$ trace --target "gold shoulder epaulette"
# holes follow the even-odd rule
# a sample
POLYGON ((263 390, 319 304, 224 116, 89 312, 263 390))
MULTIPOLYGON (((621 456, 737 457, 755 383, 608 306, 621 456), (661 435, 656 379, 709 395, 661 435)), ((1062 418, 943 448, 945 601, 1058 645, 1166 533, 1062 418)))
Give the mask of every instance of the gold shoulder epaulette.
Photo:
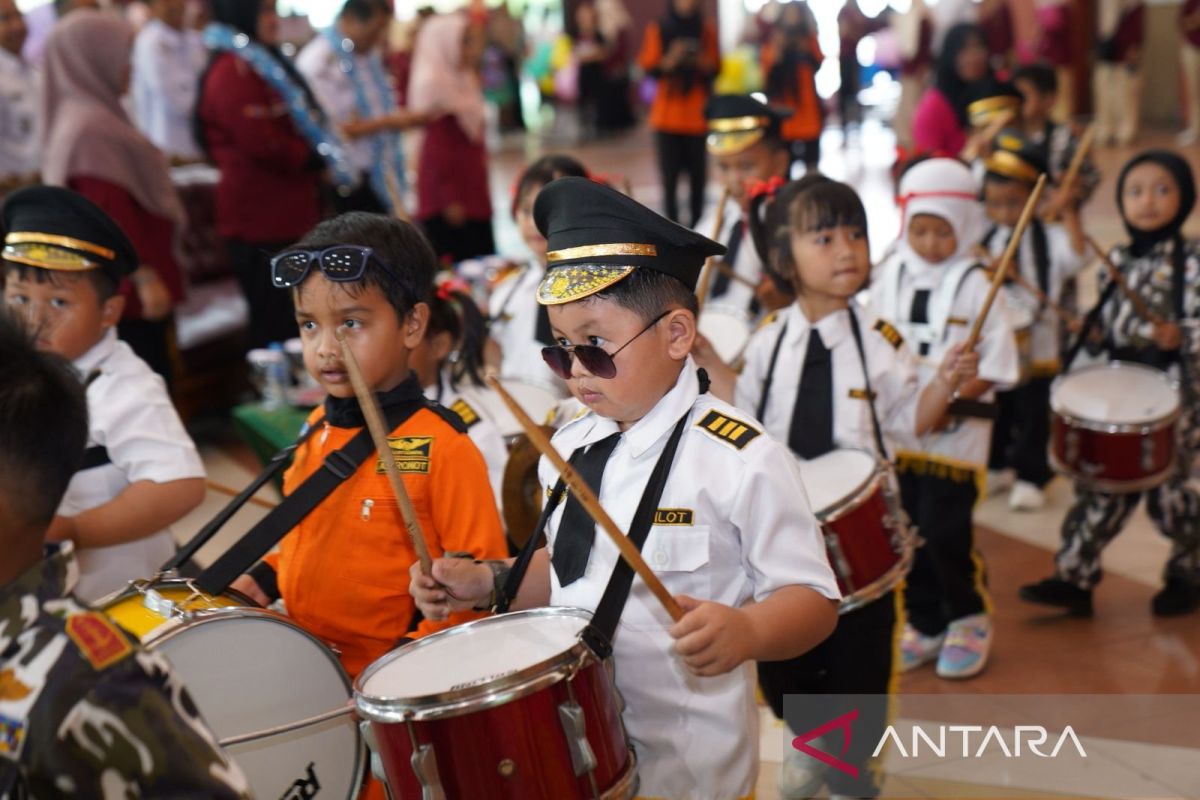
POLYGON ((883 319, 879 319, 873 328, 880 333, 886 341, 892 345, 894 349, 899 349, 904 341, 902 336, 898 330, 890 323, 883 319))
POLYGON ((725 415, 715 410, 711 410, 698 421, 695 425, 714 437, 731 445, 740 451, 752 440, 761 435, 761 431, 750 425, 734 418, 725 415))
POLYGON ((450 410, 460 417, 464 425, 469 429, 480 421, 480 417, 476 411, 467 403, 463 399, 459 398, 454 401, 450 406, 450 410))
POLYGON ((778 311, 773 311, 764 317, 758 324, 756 330, 760 330, 767 327, 778 319, 779 313, 778 311))

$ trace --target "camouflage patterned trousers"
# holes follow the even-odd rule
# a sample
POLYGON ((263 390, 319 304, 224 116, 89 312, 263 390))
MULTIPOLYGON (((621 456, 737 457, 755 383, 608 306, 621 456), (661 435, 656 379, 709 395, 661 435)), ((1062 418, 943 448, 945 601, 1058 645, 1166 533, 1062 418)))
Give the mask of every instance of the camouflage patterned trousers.
POLYGON ((1100 561, 1102 551, 1122 530, 1141 498, 1145 496, 1148 514, 1158 530, 1172 542, 1172 551, 1164 570, 1164 579, 1178 579, 1200 585, 1200 495, 1187 482, 1193 459, 1193 451, 1185 448, 1180 451, 1178 469, 1167 482, 1150 490, 1125 494, 1110 494, 1077 488, 1075 501, 1064 521, 1062 529, 1062 545, 1055 559, 1059 577, 1083 589, 1092 589, 1102 577, 1100 561))

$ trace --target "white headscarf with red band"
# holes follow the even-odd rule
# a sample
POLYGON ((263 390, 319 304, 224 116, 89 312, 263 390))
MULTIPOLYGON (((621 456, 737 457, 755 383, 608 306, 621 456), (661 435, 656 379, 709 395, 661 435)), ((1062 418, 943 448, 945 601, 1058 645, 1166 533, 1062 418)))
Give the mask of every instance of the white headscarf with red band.
POLYGON ((948 158, 934 158, 916 164, 905 173, 900 181, 898 202, 902 212, 901 229, 897 249, 910 266, 926 266, 926 262, 914 252, 908 242, 908 227, 913 217, 920 214, 933 215, 945 220, 952 227, 957 241, 954 255, 945 262, 946 266, 963 258, 971 257, 972 248, 980 241, 986 230, 987 221, 979 196, 979 187, 969 168, 959 160, 948 158))

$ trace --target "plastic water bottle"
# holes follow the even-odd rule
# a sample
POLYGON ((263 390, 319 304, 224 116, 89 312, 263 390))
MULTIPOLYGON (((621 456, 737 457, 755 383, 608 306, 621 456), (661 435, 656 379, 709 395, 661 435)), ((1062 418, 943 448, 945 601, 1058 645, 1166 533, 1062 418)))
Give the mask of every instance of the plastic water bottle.
POLYGON ((281 342, 272 342, 269 347, 271 356, 266 366, 263 396, 264 405, 273 408, 277 408, 286 404, 288 387, 290 382, 288 361, 281 342))

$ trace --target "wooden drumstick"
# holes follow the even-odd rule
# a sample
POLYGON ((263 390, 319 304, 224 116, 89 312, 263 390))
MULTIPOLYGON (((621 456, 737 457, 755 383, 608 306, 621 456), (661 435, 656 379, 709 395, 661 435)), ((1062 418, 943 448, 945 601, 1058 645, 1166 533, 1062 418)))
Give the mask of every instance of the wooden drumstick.
POLYGON ((494 377, 487 377, 487 383, 501 398, 521 425, 530 442, 545 456, 550 460, 577 501, 614 542, 624 560, 645 583, 674 621, 681 619, 684 612, 678 603, 643 559, 640 552, 620 529, 604 509, 593 491, 570 464, 559 454, 543 431, 494 377))
POLYGON ((1085 236, 1086 242, 1099 257, 1105 265, 1111 277, 1133 306, 1136 313, 1144 319, 1154 324, 1162 324, 1166 321, 1159 315, 1153 312, 1145 303, 1144 299, 1129 286, 1120 270, 1111 260, 1105 251, 1089 236, 1085 236))
POLYGON ((369 432, 384 466, 389 483, 396 498, 407 529, 412 540, 423 574, 431 575, 432 561, 415 509, 405 488, 387 440, 388 431, 376 399, 363 377, 356 360, 343 332, 339 330, 336 335, 350 379, 366 421, 369 432))
MULTIPOLYGON (((239 490, 233 488, 224 484, 219 483, 210 479, 206 479, 206 487, 211 490, 228 496, 235 497, 240 494, 239 490)), ((248 498, 247 502, 261 507, 267 509, 274 509, 278 504, 253 495, 248 498)))
POLYGON ((990 123, 980 130, 979 134, 972 137, 971 141, 961 154, 963 160, 969 162, 974 161, 979 154, 981 143, 989 143, 1015 117, 1015 112, 1011 110, 1006 110, 990 123))
POLYGON ((1053 203, 1053 208, 1049 209, 1045 217, 1047 221, 1056 221, 1061 215, 1062 205, 1069 201, 1065 200, 1069 190, 1073 188, 1094 141, 1095 131, 1095 124, 1091 123, 1085 130, 1059 185, 1059 197, 1064 199, 1062 203, 1053 203))
MULTIPOLYGON (((699 279, 697 290, 697 306, 698 310, 702 309, 707 299, 712 281, 713 266, 716 256, 707 259, 699 279)), ((722 193, 716 213, 714 227, 711 239, 717 241, 723 227, 726 207, 727 203, 731 197, 731 190, 727 186, 722 193)))
POLYGON ((989 313, 999 289, 1012 262, 1020 242, 1038 204, 1046 183, 1046 174, 1041 174, 1024 208, 995 272, 992 283, 983 305, 975 320, 964 346, 963 353, 969 353, 973 351, 980 335, 984 321, 989 313))
POLYGON ((713 258, 713 266, 729 279, 748 287, 754 290, 758 290, 758 285, 751 280, 737 273, 730 265, 720 258, 713 258))

